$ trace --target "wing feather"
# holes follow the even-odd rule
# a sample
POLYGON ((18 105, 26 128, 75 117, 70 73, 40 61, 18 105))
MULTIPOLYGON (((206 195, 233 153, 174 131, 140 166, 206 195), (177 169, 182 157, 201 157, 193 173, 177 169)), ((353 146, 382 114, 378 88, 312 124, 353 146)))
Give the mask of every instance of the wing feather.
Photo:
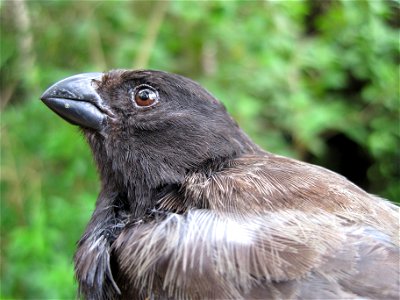
POLYGON ((376 298, 380 295, 389 298, 399 297, 399 281, 398 208, 388 202, 368 194, 338 175, 325 169, 278 156, 271 155, 263 158, 250 156, 238 159, 225 169, 208 177, 203 174, 191 174, 180 190, 165 196, 159 203, 164 215, 149 222, 132 224, 124 229, 113 245, 122 272, 131 276, 130 281, 136 289, 143 290, 156 298, 184 299, 189 298, 239 299, 354 298, 376 298), (189 203, 195 203, 204 207, 189 207, 189 203))

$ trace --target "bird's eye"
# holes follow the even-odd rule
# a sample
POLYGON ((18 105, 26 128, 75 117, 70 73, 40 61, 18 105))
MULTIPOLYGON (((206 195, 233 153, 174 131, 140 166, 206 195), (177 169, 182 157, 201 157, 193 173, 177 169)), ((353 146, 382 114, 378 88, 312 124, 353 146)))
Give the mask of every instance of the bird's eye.
POLYGON ((136 104, 141 107, 144 107, 153 105, 158 99, 158 94, 156 91, 151 88, 147 86, 142 86, 137 89, 134 94, 134 99, 136 104))

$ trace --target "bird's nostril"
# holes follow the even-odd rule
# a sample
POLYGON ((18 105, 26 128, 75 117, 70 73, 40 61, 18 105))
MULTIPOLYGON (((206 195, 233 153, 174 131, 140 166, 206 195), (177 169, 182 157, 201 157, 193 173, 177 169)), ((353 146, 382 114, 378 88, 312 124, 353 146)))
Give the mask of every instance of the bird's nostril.
POLYGON ((61 90, 56 90, 54 93, 54 95, 60 98, 73 99, 77 98, 76 97, 76 95, 70 91, 65 89, 59 89, 61 90))

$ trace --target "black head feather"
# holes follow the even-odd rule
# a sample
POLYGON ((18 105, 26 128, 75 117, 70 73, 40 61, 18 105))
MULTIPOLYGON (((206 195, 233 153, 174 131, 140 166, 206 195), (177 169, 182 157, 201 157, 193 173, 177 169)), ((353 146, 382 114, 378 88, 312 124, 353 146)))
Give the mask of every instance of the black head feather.
POLYGON ((190 79, 177 75, 159 71, 111 71, 95 82, 96 90, 105 105, 114 115, 108 119, 107 125, 100 131, 83 128, 84 133, 92 149, 104 185, 113 185, 140 201, 147 201, 143 206, 151 207, 155 203, 147 198, 153 190, 166 185, 182 183, 187 173, 207 165, 215 165, 247 153, 261 151, 243 132, 227 112, 224 106, 202 87, 190 79), (135 104, 135 92, 143 86, 156 90, 158 96, 157 102, 149 107, 140 107, 135 104))

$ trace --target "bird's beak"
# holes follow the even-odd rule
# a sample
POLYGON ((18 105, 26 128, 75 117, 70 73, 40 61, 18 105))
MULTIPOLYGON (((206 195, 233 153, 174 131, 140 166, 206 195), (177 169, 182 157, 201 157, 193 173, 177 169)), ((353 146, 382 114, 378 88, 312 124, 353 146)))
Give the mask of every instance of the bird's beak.
POLYGON ((52 110, 71 124, 78 125, 82 127, 94 129, 100 131, 106 124, 107 120, 108 110, 105 106, 95 87, 96 81, 100 81, 103 75, 102 73, 85 73, 69 77, 54 84, 45 91, 41 97, 41 100, 52 110))

